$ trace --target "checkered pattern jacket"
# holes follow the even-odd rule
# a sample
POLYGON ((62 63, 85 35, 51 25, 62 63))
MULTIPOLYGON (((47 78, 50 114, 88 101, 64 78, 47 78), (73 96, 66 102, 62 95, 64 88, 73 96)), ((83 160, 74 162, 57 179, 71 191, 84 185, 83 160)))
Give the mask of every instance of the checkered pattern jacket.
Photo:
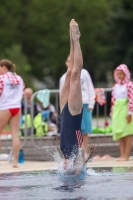
MULTIPOLYGON (((122 64, 118 66, 114 71, 114 78, 116 82, 117 83, 119 84, 126 84, 127 89, 128 101, 128 112, 131 114, 133 114, 133 82, 130 81, 130 72, 128 68, 125 64, 122 64), (123 71, 125 75, 125 79, 121 82, 123 83, 120 83, 120 81, 117 76, 117 70, 121 70, 123 71)), ((111 116, 113 112, 113 108, 115 101, 115 97, 114 92, 116 84, 115 84, 112 89, 111 105, 111 110, 110 114, 111 116)))
POLYGON ((3 75, 0 75, 0 110, 4 110, 14 108, 20 108, 21 106, 21 101, 23 96, 24 84, 22 78, 15 73, 8 72, 3 75))

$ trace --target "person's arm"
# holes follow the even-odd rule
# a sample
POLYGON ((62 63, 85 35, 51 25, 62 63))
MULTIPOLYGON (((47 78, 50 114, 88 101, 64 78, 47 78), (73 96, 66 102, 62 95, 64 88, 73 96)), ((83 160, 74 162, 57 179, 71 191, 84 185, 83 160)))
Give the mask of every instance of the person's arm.
POLYGON ((62 75, 59 81, 59 92, 61 92, 61 90, 63 87, 65 80, 65 75, 66 74, 62 75))
POLYGON ((131 82, 130 82, 127 87, 128 99, 128 114, 126 118, 127 119, 127 123, 130 123, 132 121, 133 109, 133 83, 131 82))
POLYGON ((59 93, 61 91, 62 87, 62 76, 59 80, 59 93))
POLYGON ((89 154, 87 159, 83 161, 84 165, 88 163, 86 162, 89 162, 91 159, 95 149, 95 144, 91 144, 90 147, 89 154))
POLYGON ((0 75, 0 95, 1 97, 4 87, 4 76, 0 75))
POLYGON ((114 104, 115 102, 115 94, 114 96, 115 84, 112 89, 111 96, 111 104, 110 115, 112 118, 114 104))
POLYGON ((95 101, 95 90, 93 85, 92 80, 90 76, 90 75, 86 69, 86 80, 88 88, 89 102, 88 101, 89 107, 88 106, 89 110, 93 110, 94 109, 95 101))
POLYGON ((21 104, 21 114, 24 115, 24 101, 22 101, 21 104))
POLYGON ((23 97, 24 95, 25 84, 22 79, 23 87, 23 97))

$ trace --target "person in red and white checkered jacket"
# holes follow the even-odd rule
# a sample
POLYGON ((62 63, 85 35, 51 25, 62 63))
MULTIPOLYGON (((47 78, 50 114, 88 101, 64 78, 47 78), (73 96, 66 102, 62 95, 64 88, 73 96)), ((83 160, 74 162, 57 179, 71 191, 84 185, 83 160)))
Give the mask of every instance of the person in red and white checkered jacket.
POLYGON ((117 161, 127 161, 129 158, 132 145, 132 140, 131 136, 133 133, 133 121, 132 117, 133 113, 133 84, 130 80, 130 73, 128 67, 124 64, 120 64, 114 71, 114 78, 116 82, 112 89, 111 109, 112 122, 112 126, 113 138, 114 141, 119 140, 120 154, 121 154, 117 161))
MULTIPOLYGON (((4 59, 0 61, 0 134, 8 122, 10 123, 10 128, 12 136, 13 152, 14 158, 13 163, 13 167, 17 167, 18 162, 18 158, 20 147, 20 141, 18 136, 19 128, 21 113, 21 102, 23 94, 24 84, 23 80, 20 76, 15 73, 15 66, 11 61, 4 59)), ((1 144, 0 142, 0 146, 1 148, 1 144)))

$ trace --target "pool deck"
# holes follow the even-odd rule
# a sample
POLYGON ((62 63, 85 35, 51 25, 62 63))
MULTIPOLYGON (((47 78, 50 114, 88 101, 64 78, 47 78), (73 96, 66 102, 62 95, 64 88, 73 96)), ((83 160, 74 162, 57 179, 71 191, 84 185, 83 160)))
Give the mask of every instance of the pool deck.
MULTIPOLYGON (((57 163, 55 162, 41 162, 29 161, 25 161, 24 164, 19 164, 19 167, 17 168, 13 168, 11 163, 10 163, 6 161, 0 161, 0 173, 7 173, 20 172, 37 171, 44 170, 48 170, 57 169, 57 163)), ((93 168, 110 167, 133 167, 133 160, 131 160, 124 162, 118 162, 112 159, 112 160, 97 161, 89 162, 87 165, 87 167, 93 168)))

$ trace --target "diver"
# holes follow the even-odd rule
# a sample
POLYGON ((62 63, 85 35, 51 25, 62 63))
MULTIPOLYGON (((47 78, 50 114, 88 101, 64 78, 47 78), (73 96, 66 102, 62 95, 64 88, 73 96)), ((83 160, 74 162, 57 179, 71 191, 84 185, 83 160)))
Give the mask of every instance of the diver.
POLYGON ((82 97, 80 80, 80 76, 83 64, 82 52, 81 51, 80 44, 79 40, 81 35, 80 34, 79 27, 75 20, 73 18, 70 22, 70 27, 69 31, 70 37, 70 64, 67 70, 66 75, 65 82, 61 91, 60 96, 60 102, 61 120, 60 141, 60 148, 63 154, 63 167, 67 172, 69 174, 80 174, 85 163, 87 163, 91 156, 94 150, 94 145, 91 145, 89 157, 85 160, 81 159, 80 149, 82 149, 83 138, 82 135, 81 131, 82 111, 82 97))

